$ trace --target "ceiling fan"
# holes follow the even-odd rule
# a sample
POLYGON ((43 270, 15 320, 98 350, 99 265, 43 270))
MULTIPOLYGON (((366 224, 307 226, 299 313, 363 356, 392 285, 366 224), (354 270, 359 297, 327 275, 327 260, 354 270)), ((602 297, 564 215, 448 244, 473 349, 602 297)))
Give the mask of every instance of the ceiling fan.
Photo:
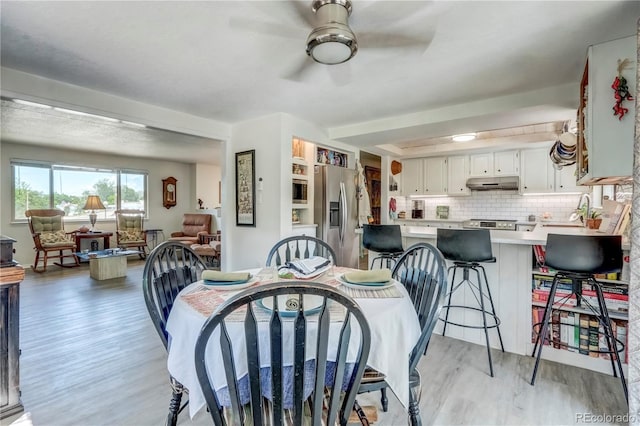
MULTIPOLYGON (((311 2, 294 0, 285 3, 294 16, 294 25, 297 30, 285 25, 245 19, 231 19, 230 25, 270 36, 282 36, 290 38, 300 37, 300 27, 310 28, 306 42, 306 57, 300 58, 298 64, 285 78, 297 81, 302 80, 304 75, 318 63, 326 65, 336 65, 343 64, 353 58, 360 49, 403 49, 410 48, 423 51, 430 45, 435 27, 423 19, 419 21, 420 34, 415 36, 404 34, 407 29, 403 28, 402 33, 396 32, 366 31, 367 27, 390 27, 404 19, 417 16, 418 10, 431 5, 433 2, 390 2, 382 1, 370 2, 351 17, 353 10, 353 0, 312 0, 311 2), (354 21, 355 32, 349 25, 350 16, 354 21)), ((339 85, 347 83, 349 79, 349 69, 342 66, 328 68, 330 76, 339 85)), ((272 12, 276 8, 270 7, 268 11, 272 12)), ((262 10, 266 12, 267 8, 263 6, 262 10)))
POLYGON ((353 57, 357 52, 358 48, 357 40, 355 35, 349 26, 348 19, 352 11, 352 4, 350 0, 312 0, 312 9, 316 16, 319 25, 313 28, 307 39, 307 45, 306 52, 315 61, 323 64, 332 65, 339 64, 347 61, 353 57))

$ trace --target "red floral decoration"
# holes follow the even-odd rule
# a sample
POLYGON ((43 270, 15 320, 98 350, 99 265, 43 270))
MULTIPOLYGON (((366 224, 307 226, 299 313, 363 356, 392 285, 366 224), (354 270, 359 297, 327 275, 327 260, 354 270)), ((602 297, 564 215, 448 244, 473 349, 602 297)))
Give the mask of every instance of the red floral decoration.
POLYGON ((615 104, 613 105, 614 116, 618 116, 619 120, 622 120, 623 116, 628 112, 628 108, 623 107, 623 103, 625 100, 632 101, 633 99, 628 87, 627 80, 622 75, 622 70, 630 65, 630 61, 627 59, 622 60, 618 60, 618 74, 615 78, 611 87, 614 91, 615 104))

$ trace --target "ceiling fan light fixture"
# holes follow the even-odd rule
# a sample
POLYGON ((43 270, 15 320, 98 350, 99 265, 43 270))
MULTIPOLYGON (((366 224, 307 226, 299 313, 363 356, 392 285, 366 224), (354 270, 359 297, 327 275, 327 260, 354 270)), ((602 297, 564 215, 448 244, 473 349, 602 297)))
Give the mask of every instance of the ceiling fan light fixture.
POLYGON ((309 56, 317 62, 324 64, 331 65, 339 64, 347 61, 355 55, 357 51, 357 43, 355 35, 350 28, 348 24, 348 18, 352 10, 352 6, 350 0, 315 0, 312 4, 312 8, 316 15, 317 21, 321 23, 318 27, 314 28, 307 39, 307 47, 306 51, 309 56))
POLYGON ((476 137, 476 133, 464 133, 466 134, 453 135, 451 139, 455 142, 467 142, 475 139, 476 137))
POLYGON ((357 51, 357 43, 352 33, 346 33, 332 32, 329 30, 323 32, 315 30, 310 36, 307 43, 307 54, 317 62, 324 64, 331 65, 339 64, 347 61, 354 56, 357 51))

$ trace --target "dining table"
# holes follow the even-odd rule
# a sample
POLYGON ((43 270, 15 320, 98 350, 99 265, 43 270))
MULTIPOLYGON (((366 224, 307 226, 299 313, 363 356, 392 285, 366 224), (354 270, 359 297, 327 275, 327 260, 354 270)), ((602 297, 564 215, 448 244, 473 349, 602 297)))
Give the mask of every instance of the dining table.
MULTIPOLYGON (((344 281, 343 275, 358 270, 344 267, 332 267, 319 275, 306 280, 326 284, 352 297, 360 307, 369 324, 371 332, 371 344, 367 365, 385 375, 389 387, 404 407, 408 407, 409 397, 409 356, 420 336, 421 331, 417 315, 409 295, 402 284, 394 280, 383 288, 350 285, 344 281)), ((208 317, 223 303, 246 288, 246 286, 230 286, 232 290, 207 285, 204 279, 193 283, 182 290, 177 296, 165 326, 169 336, 169 345, 167 366, 170 374, 188 389, 189 401, 189 413, 192 419, 205 405, 205 400, 198 381, 195 364, 195 345, 201 329, 208 317)), ((242 272, 249 272, 252 277, 248 283, 252 288, 279 280, 283 286, 292 281, 303 281, 299 279, 284 279, 273 273, 267 268, 257 268, 242 272)), ((209 372, 213 382, 226 383, 225 374, 221 369, 210 368, 209 372)), ((241 324, 242 318, 238 317, 238 327, 229 329, 244 333, 241 324)), ((355 360, 355 354, 347 355, 347 362, 355 360)), ((265 315, 265 322, 270 317, 265 315)))

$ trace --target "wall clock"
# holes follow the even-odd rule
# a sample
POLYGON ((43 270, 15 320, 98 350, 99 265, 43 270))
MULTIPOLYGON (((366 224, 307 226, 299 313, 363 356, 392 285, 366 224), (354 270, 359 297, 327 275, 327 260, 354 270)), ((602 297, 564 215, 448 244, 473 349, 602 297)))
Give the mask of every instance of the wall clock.
POLYGON ((177 188, 176 187, 177 180, 173 177, 169 177, 162 180, 163 184, 163 206, 168 209, 177 205, 176 201, 177 199, 176 192, 177 188))

